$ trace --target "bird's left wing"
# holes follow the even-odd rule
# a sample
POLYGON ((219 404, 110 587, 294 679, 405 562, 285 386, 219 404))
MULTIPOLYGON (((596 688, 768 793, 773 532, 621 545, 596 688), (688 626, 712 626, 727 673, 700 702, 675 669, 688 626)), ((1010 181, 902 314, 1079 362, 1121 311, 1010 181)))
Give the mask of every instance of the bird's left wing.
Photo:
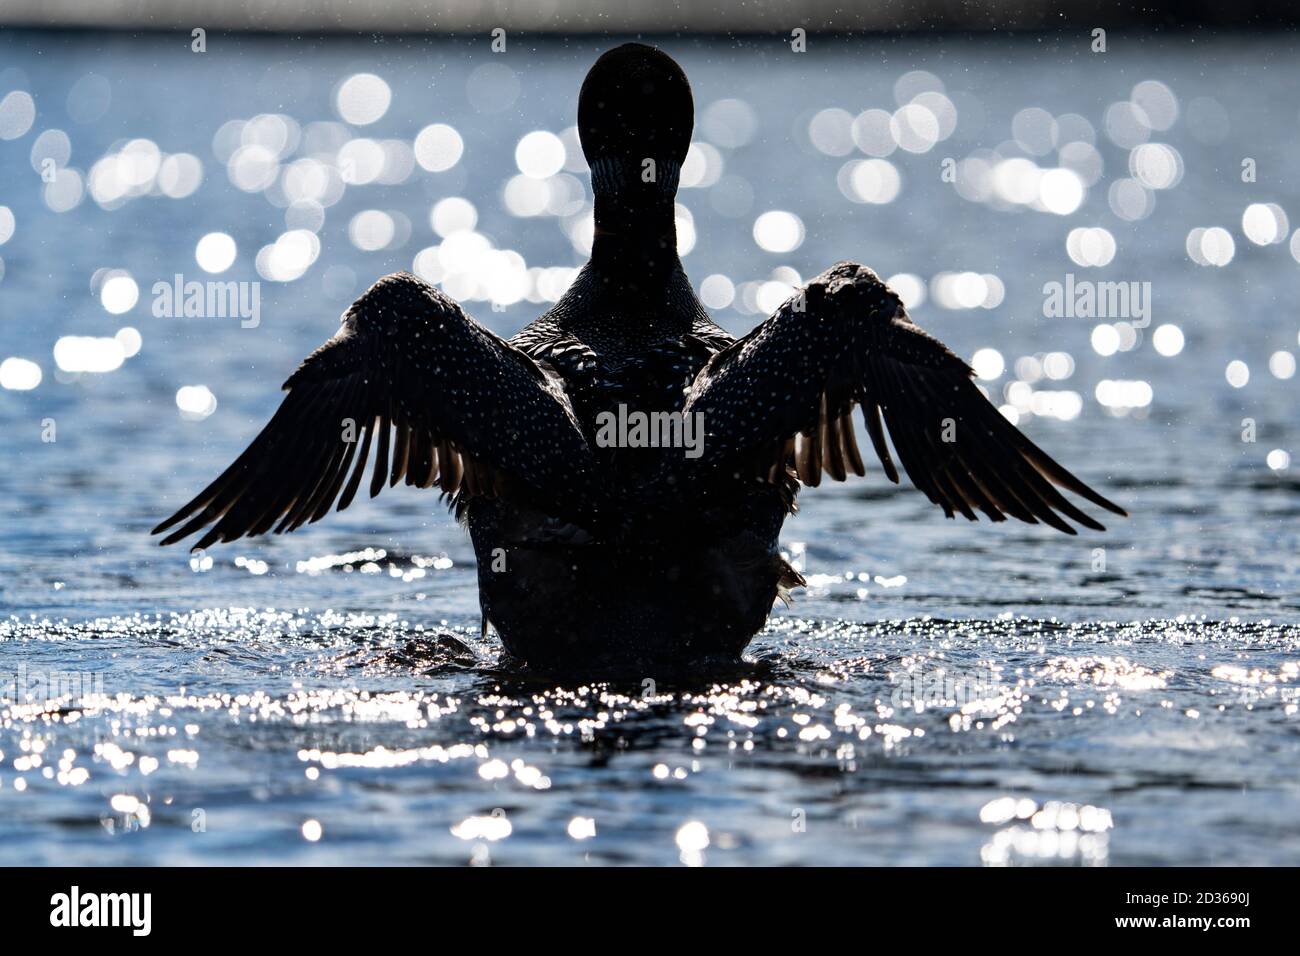
POLYGON ((957 512, 974 521, 978 510, 995 522, 1011 516, 1033 524, 1040 521, 1066 533, 1076 533, 1065 518, 1098 531, 1104 527, 1061 495, 1058 486, 1121 516, 1125 511, 1074 476, 1010 423, 980 392, 966 363, 909 319, 898 297, 865 266, 842 262, 818 277, 749 334, 715 356, 696 378, 685 411, 703 414, 705 454, 687 469, 733 468, 742 461, 774 481, 789 465, 805 485, 818 486, 824 473, 838 481, 865 473, 850 412, 859 406, 866 431, 888 477, 896 483, 900 477, 885 440, 885 429, 911 481, 951 518, 957 512))

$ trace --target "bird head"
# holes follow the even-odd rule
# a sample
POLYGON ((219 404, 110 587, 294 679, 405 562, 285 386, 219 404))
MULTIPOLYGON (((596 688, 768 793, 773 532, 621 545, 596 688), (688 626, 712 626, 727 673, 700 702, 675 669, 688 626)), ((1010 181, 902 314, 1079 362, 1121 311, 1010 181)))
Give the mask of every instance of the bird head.
POLYGON ((645 44, 626 43, 603 54, 590 69, 581 88, 578 110, 578 126, 583 152, 593 172, 594 192, 676 192, 678 176, 689 146, 693 129, 694 107, 689 81, 679 65, 666 53, 645 44))

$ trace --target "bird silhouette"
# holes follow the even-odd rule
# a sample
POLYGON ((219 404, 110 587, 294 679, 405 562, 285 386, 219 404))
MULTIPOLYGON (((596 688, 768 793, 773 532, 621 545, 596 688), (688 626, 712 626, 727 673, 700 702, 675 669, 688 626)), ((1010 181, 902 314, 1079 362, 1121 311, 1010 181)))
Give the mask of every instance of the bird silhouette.
POLYGON ((262 432, 217 479, 156 529, 167 545, 203 531, 196 547, 300 527, 352 503, 370 467, 369 494, 398 483, 442 490, 469 531, 476 554, 484 630, 492 626, 511 655, 534 666, 651 668, 739 656, 779 598, 804 580, 780 555, 777 538, 801 488, 866 474, 851 412, 859 408, 866 434, 888 480, 899 482, 897 460, 915 485, 948 516, 1043 523, 1065 533, 1104 527, 1061 494, 1062 488, 1118 515, 1126 512, 1072 475, 1008 422, 974 384, 969 366, 910 319, 898 296, 866 266, 842 261, 813 279, 747 335, 737 340, 711 321, 693 291, 677 253, 673 202, 694 125, 690 84, 678 64, 658 49, 629 42, 602 55, 587 74, 579 97, 578 130, 591 173, 595 228, 591 258, 553 308, 507 342, 472 319, 444 292, 405 272, 381 278, 348 309, 336 334, 312 353, 283 385, 288 395, 262 432))

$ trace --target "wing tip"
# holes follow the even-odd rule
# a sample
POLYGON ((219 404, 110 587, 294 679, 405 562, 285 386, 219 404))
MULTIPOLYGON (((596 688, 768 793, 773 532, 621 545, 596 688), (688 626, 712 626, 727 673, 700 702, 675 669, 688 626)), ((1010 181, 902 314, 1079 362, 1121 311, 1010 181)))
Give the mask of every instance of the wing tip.
POLYGON ((150 535, 156 535, 164 532, 188 518, 204 504, 203 495, 200 495, 160 522, 151 529, 150 535))

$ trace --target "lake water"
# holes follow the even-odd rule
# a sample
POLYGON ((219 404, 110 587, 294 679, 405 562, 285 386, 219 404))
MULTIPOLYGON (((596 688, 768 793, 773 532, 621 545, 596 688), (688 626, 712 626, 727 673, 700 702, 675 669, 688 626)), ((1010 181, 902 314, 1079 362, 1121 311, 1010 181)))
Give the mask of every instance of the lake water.
MULTIPOLYGON (((736 671, 624 687, 502 670, 494 637, 480 638, 472 548, 433 494, 398 487, 295 534, 216 547, 203 556, 157 546, 147 531, 227 464, 275 409, 279 384, 374 277, 421 264, 492 328, 509 335, 540 313, 582 253, 587 176, 555 165, 585 69, 611 41, 515 39, 495 56, 485 40, 327 40, 209 36, 202 54, 185 37, 0 32, 0 206, 0 356, 36 364, 10 363, 0 381, 0 863, 1300 864, 1300 623, 1296 387, 1298 242, 1278 212, 1300 216, 1295 43, 1253 37, 1112 37, 1104 55, 1079 38, 818 40, 799 56, 778 40, 664 41, 694 82, 700 149, 680 201, 692 217, 686 271, 709 291, 720 324, 742 333, 788 282, 853 257, 926 297, 912 315, 968 359, 981 350, 986 387, 1043 447, 1133 514, 1071 539, 1034 525, 949 522, 915 490, 891 486, 871 463, 866 481, 806 491, 782 541, 811 584, 773 618, 736 671), (259 283, 259 319, 156 317, 152 287, 177 275, 259 283), (1044 286, 1071 280, 1151 283, 1148 316, 1045 317, 1044 286), (210 232, 233 238, 237 257, 219 277, 201 270, 195 246, 210 232), (786 217, 754 223, 772 209, 796 214, 803 241, 781 252, 786 217)), ((220 266, 224 240, 210 240, 199 260, 220 266)))

